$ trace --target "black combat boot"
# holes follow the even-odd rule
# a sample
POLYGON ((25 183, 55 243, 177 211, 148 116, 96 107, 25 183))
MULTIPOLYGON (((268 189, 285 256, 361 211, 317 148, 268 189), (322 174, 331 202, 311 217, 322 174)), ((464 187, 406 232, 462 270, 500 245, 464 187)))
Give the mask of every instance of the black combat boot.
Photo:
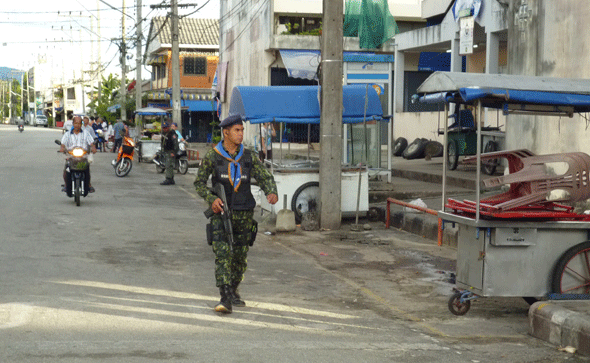
POLYGON ((229 285, 222 285, 219 289, 220 291, 221 299, 219 303, 215 306, 214 310, 221 313, 228 314, 232 312, 231 291, 231 289, 229 285))
POLYGON ((166 178, 162 183, 159 184, 162 185, 174 185, 175 183, 174 179, 170 179, 166 178))
POLYGON ((230 286, 231 298, 232 305, 238 307, 242 307, 246 306, 245 301, 243 301, 237 291, 237 290, 239 283, 233 282, 232 282, 230 286))

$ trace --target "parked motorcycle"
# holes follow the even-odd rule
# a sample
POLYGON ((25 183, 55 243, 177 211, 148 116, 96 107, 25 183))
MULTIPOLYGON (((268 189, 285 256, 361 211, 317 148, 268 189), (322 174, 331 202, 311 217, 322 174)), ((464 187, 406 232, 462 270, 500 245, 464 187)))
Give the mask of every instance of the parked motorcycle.
MULTIPOLYGON (((88 156, 88 151, 76 146, 74 149, 64 152, 68 155, 66 161, 66 176, 65 191, 68 197, 73 197, 77 206, 80 206, 80 202, 81 196, 87 197, 89 190, 89 181, 86 176, 89 167, 88 156)), ((55 140, 56 144, 61 145, 60 140, 55 140)))
POLYGON ((112 161, 112 164, 115 169, 115 172, 118 177, 123 177, 127 175, 130 171, 132 167, 132 163, 134 152, 135 143, 131 137, 124 136, 122 144, 118 151, 117 159, 112 161))
MULTIPOLYGON (((188 170, 188 161, 186 149, 186 144, 182 142, 179 145, 179 153, 176 155, 174 169, 178 171, 181 174, 186 174, 188 170)), ((156 169, 158 173, 163 173, 165 170, 165 161, 164 152, 161 150, 159 150, 154 157, 153 161, 156 165, 156 169)))
POLYGON ((20 124, 18 126, 19 133, 20 132, 22 133, 24 130, 24 125, 20 124))

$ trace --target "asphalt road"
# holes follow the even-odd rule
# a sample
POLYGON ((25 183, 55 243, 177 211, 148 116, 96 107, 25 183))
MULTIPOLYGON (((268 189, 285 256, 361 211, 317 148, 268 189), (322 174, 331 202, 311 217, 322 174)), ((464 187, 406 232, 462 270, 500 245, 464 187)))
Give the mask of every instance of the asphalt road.
POLYGON ((205 241, 205 204, 195 195, 191 175, 176 176, 177 185, 163 187, 153 165, 135 162, 128 177, 117 178, 110 164, 114 153, 97 153, 91 171, 96 192, 83 199, 80 208, 60 190, 63 159, 53 142, 62 133, 51 129, 27 127, 21 135, 14 126, 0 125, 0 234, 0 362, 431 362, 529 362, 588 361, 564 352, 527 335, 527 305, 519 299, 487 299, 475 304, 467 316, 456 318, 447 311, 446 302, 451 286, 446 280, 454 267, 454 253, 402 232, 386 231, 377 225, 375 231, 356 233, 337 231, 266 235, 261 233, 249 256, 249 270, 240 289, 248 307, 235 309, 232 315, 220 316, 211 309, 219 299, 213 276, 213 254, 205 241))

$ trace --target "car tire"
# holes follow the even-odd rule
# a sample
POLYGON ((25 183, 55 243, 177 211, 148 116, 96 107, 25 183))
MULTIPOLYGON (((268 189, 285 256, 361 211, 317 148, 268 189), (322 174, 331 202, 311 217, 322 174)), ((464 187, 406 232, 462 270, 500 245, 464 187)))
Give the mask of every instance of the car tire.
POLYGON ((403 157, 408 160, 423 158, 424 156, 424 148, 426 144, 423 139, 417 138, 405 149, 403 153, 403 157))
POLYGON ((444 147, 443 146, 440 142, 436 141, 428 141, 425 145, 424 150, 424 154, 425 156, 434 157, 439 157, 443 156, 444 151, 444 147))
POLYGON ((406 138, 400 137, 395 140, 392 150, 392 154, 395 156, 401 156, 404 151, 408 145, 408 142, 406 138))

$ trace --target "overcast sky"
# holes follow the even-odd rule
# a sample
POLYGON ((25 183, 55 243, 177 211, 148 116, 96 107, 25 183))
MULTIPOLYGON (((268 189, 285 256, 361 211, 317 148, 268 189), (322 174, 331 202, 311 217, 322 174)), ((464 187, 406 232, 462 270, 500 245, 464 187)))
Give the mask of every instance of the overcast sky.
MULTIPOLYGON (((125 28, 127 36, 135 36, 136 6, 135 0, 3 0, 0 12, 0 66, 27 70, 39 62, 54 64, 53 69, 64 63, 74 64, 79 69, 80 64, 98 60, 98 39, 100 39, 101 62, 107 66, 106 74, 112 73, 120 74, 118 46, 110 39, 122 37, 122 9, 125 4, 125 28), (100 17, 100 38, 97 24, 100 17)), ((219 0, 178 0, 179 5, 190 4, 197 6, 179 7, 180 16, 195 12, 189 17, 198 18, 220 18, 219 0)), ((144 40, 149 30, 149 19, 155 16, 165 16, 169 9, 151 9, 149 5, 164 4, 170 5, 170 0, 142 0, 142 17, 147 20, 143 22, 144 40)), ((128 60, 128 64, 135 65, 135 48, 128 51, 133 58, 128 60)), ((86 71, 90 66, 84 65, 86 71)))

